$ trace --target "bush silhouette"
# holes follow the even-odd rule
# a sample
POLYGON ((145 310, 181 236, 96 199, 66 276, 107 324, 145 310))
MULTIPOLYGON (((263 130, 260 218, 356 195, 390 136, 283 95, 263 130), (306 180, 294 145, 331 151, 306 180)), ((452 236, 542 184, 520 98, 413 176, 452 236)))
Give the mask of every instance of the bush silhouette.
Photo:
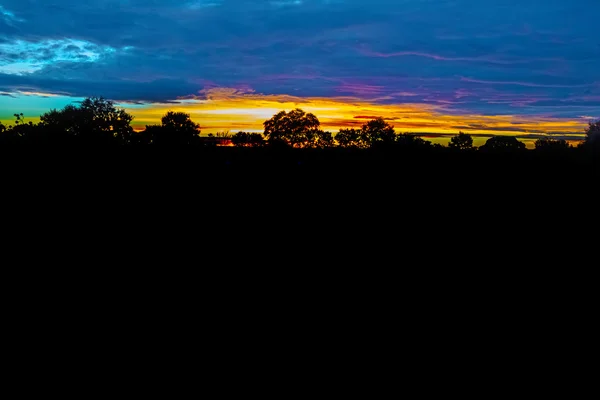
POLYGON ((550 152, 565 151, 572 147, 564 139, 541 138, 535 141, 535 150, 539 151, 550 152))
POLYGON ((459 150, 469 150, 473 149, 473 140, 471 135, 463 133, 464 132, 459 132, 459 134, 451 138, 451 139, 448 145, 449 148, 459 150))
POLYGON ((524 150, 526 149, 526 145, 515 137, 511 136, 494 136, 486 141, 484 145, 480 147, 480 151, 497 152, 512 152, 524 150))
POLYGON ((45 140, 63 142, 70 139, 70 141, 85 144, 105 144, 124 143, 128 142, 134 130, 130 125, 133 117, 123 109, 117 109, 113 102, 100 97, 91 97, 83 100, 79 106, 69 105, 60 110, 54 109, 40 116, 40 127, 44 132, 45 140))
POLYGON ((251 133, 240 131, 231 136, 231 140, 233 145, 237 147, 261 147, 264 143, 264 138, 262 134, 258 133, 251 133))

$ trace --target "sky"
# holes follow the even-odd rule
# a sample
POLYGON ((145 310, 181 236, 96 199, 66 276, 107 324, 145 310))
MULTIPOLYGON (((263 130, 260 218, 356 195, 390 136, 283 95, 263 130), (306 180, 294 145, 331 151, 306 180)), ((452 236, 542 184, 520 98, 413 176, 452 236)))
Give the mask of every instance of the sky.
POLYGON ((183 0, 0 0, 0 120, 7 124, 17 112, 32 120, 52 108, 60 108, 89 96, 104 96, 135 115, 133 125, 139 129, 156 122, 168 110, 189 112, 205 133, 221 131, 262 131, 262 122, 277 112, 298 107, 316 114, 326 130, 357 126, 374 117, 384 117, 400 132, 416 132, 442 141, 461 131, 483 138, 498 134, 515 135, 527 142, 544 135, 574 139, 580 138, 588 121, 600 118, 600 34, 598 28, 600 0, 183 0))

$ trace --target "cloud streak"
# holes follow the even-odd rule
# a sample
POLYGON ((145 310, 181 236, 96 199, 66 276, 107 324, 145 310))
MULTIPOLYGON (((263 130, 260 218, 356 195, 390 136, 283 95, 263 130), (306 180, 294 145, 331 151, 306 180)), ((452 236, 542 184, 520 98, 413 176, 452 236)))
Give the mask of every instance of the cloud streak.
POLYGON ((85 2, 70 0, 4 0, 0 9, 0 92, 13 95, 25 92, 67 95, 73 97, 100 95, 119 101, 165 104, 217 88, 231 88, 268 96, 356 100, 386 107, 420 104, 424 110, 431 106, 445 115, 520 116, 538 115, 576 121, 581 115, 600 116, 600 40, 597 34, 596 17, 600 12, 600 2, 585 0, 528 0, 518 6, 504 0, 477 2, 470 0, 302 0, 257 1, 235 0, 92 0, 85 2))

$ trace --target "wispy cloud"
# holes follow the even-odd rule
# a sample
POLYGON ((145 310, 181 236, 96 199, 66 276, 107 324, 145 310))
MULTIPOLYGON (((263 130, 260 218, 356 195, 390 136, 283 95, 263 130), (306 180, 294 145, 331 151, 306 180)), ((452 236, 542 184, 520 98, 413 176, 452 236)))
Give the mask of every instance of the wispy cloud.
POLYGON ((184 99, 178 104, 153 104, 135 108, 134 113, 137 116, 135 122, 140 129, 146 124, 157 123, 165 112, 169 110, 188 112, 198 121, 206 132, 213 132, 226 129, 237 130, 262 131, 262 123, 280 110, 289 110, 299 107, 318 116, 324 128, 335 131, 343 127, 359 127, 371 118, 383 117, 394 125, 398 132, 408 131, 417 133, 456 134, 459 130, 476 134, 495 134, 536 133, 569 135, 573 140, 582 137, 587 120, 581 119, 569 120, 536 115, 523 116, 449 115, 442 109, 434 105, 414 104, 391 104, 385 105, 362 101, 359 97, 309 98, 286 95, 264 95, 236 89, 219 88, 204 91, 198 95, 184 99))
POLYGON ((596 19, 600 11, 600 1, 529 0, 518 6, 504 0, 473 1, 469 0, 304 0, 253 1, 243 0, 92 0, 83 2, 76 0, 3 0, 0 9, 0 91, 13 94, 20 90, 76 96, 101 95, 121 101, 167 103, 196 94, 202 89, 237 88, 267 95, 287 95, 302 98, 350 97, 382 106, 409 103, 435 107, 449 115, 552 115, 563 118, 600 114, 598 76, 600 53, 596 19))
POLYGON ((599 85, 595 82, 587 84, 566 85, 558 84, 546 84, 531 82, 507 81, 493 81, 476 79, 464 77, 461 77, 461 81, 466 82, 483 84, 492 85, 503 85, 522 86, 527 87, 550 88, 589 88, 594 87, 599 85))
POLYGON ((6 9, 1 5, 0 6, 0 20, 4 20, 7 24, 12 25, 19 22, 23 22, 25 21, 21 18, 17 17, 13 12, 6 9))
POLYGON ((451 56, 447 56, 416 51, 403 51, 387 53, 374 51, 362 48, 358 51, 365 56, 372 57, 388 58, 395 57, 421 57, 439 61, 471 62, 480 63, 485 63, 506 65, 519 64, 527 64, 532 62, 535 60, 519 59, 509 60, 487 55, 485 56, 469 57, 451 56))

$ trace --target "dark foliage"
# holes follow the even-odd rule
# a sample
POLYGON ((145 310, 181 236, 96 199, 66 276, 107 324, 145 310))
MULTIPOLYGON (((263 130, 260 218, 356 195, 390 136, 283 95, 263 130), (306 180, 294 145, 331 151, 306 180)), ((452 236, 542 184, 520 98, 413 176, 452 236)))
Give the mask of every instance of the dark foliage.
POLYGON ((476 151, 471 136, 461 132, 450 140, 448 147, 434 144, 413 133, 396 133, 393 126, 381 117, 367 122, 359 129, 342 129, 336 134, 322 130, 317 117, 300 109, 279 112, 264 123, 264 133, 238 132, 230 136, 228 131, 200 137, 200 126, 186 113, 169 111, 162 117, 160 125, 149 125, 142 131, 134 131, 131 126, 133 117, 124 110, 116 108, 111 101, 100 98, 89 98, 77 105, 69 105, 60 110, 51 110, 41 116, 38 124, 27 121, 23 114, 15 114, 15 123, 9 126, 0 124, 0 150, 6 150, 18 145, 43 145, 40 147, 69 148, 82 145, 99 149, 105 145, 122 148, 156 148, 184 145, 193 159, 226 164, 267 163, 298 165, 339 165, 357 162, 393 165, 414 168, 417 160, 427 160, 427 168, 436 165, 444 170, 450 168, 444 164, 474 162, 477 170, 494 170, 492 163, 504 159, 541 169, 561 165, 565 171, 571 166, 597 168, 597 156, 600 152, 600 121, 591 123, 586 132, 586 140, 576 149, 563 140, 544 138, 536 141, 536 151, 529 151, 516 137, 494 136, 476 151))
POLYGON ((199 125, 192 121, 190 115, 186 113, 169 111, 161 119, 162 125, 158 126, 154 126, 150 129, 151 143, 158 145, 186 145, 199 143, 200 127, 199 125))
POLYGON ((316 139, 316 133, 319 129, 320 123, 317 117, 311 113, 306 113, 300 109, 296 109, 289 112, 282 111, 275 115, 270 119, 264 122, 264 134, 269 142, 282 142, 293 147, 300 148, 312 147, 316 139))
POLYGON ((239 147, 259 147, 264 145, 264 138, 262 134, 258 133, 251 133, 240 131, 231 136, 231 140, 233 145, 239 147))
POLYGON ((571 148, 571 146, 565 140, 561 139, 541 138, 535 141, 535 148, 537 151, 552 152, 558 152, 565 151, 571 148))
POLYGON ((463 133, 464 132, 459 132, 459 134, 451 138, 451 139, 448 145, 449 148, 457 150, 473 150, 473 140, 471 135, 463 133))
POLYGON ((481 151, 492 152, 514 152, 523 151, 527 149, 524 143, 519 141, 516 137, 508 136, 496 136, 487 140, 485 144, 479 148, 481 151))

